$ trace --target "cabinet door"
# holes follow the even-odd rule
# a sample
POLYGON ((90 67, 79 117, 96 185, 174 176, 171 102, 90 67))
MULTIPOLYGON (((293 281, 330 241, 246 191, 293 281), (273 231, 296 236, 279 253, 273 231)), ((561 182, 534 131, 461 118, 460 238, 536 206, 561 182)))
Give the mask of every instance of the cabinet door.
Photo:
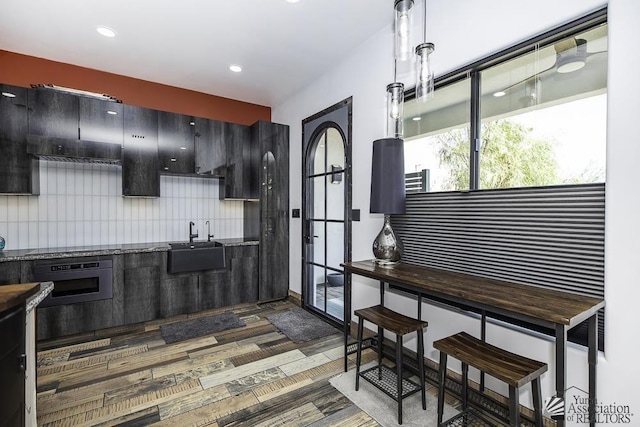
POLYGON ((29 109, 29 127, 28 134, 51 138, 59 138, 76 140, 79 139, 79 104, 78 97, 70 94, 58 92, 47 89, 38 89, 34 90, 30 90, 28 103, 29 109))
POLYGON ((159 167, 157 138, 158 130, 158 118, 156 110, 124 105, 124 139, 122 171, 123 196, 142 196, 159 197, 159 180, 158 171, 159 167))
POLYGON ((161 271, 166 271, 166 255, 163 251, 156 253, 144 253, 126 254, 124 260, 124 310, 125 324, 136 323, 156 319, 160 317, 160 284, 163 279, 161 275, 161 271))
POLYGON ((0 193, 38 194, 39 186, 38 161, 27 154, 27 143, 28 121, 27 107, 28 99, 28 89, 6 85, 0 85, 0 193))
POLYGON ((183 314, 192 313, 198 311, 198 276, 195 274, 174 275, 170 274, 162 281, 160 288, 160 313, 162 318, 183 314))
POLYGON ((25 350, 25 313, 24 306, 4 311, 0 313, 0 355, 0 390, 1 414, 0 425, 7 426, 24 426, 25 380, 24 370, 20 365, 21 357, 25 350))
POLYGON ((250 167, 250 152, 251 132, 250 127, 242 125, 230 123, 225 123, 224 128, 224 135, 226 150, 226 164, 225 187, 224 195, 221 194, 221 197, 233 199, 245 199, 254 198, 250 191, 250 178, 251 174, 250 167))
POLYGON ((224 176, 226 172, 226 149, 224 137, 224 122, 200 118, 195 118, 195 159, 196 173, 217 176, 224 176))
POLYGON ((215 270, 211 271, 203 272, 198 275, 199 307, 200 310, 205 310, 227 306, 231 304, 231 301, 229 293, 229 274, 228 270, 215 270))
POLYGON ((230 304, 235 304, 258 301, 258 245, 252 245, 250 246, 238 246, 229 248, 229 258, 230 286, 228 291, 230 304))
POLYGON ((20 261, 10 261, 8 262, 0 262, 0 285, 6 285, 24 283, 29 283, 27 282, 21 282, 21 265, 20 261))
POLYGON ((194 142, 195 132, 195 123, 192 117, 163 111, 158 111, 158 143, 160 167, 161 172, 184 174, 190 174, 195 173, 194 142))
POLYGON ((266 122, 259 122, 254 125, 253 137, 257 139, 260 150, 261 161, 259 170, 260 176, 260 300, 268 300, 288 297, 289 281, 289 183, 289 126, 266 122))
POLYGON ((86 141, 93 141, 117 144, 122 145, 123 141, 123 104, 119 103, 83 97, 79 97, 79 117, 80 139, 86 141))

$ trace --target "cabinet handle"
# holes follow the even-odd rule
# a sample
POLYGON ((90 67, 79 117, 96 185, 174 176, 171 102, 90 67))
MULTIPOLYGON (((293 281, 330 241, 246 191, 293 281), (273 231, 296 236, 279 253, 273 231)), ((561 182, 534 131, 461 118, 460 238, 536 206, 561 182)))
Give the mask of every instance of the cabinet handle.
POLYGON ((25 372, 26 372, 27 365, 26 362, 26 354, 21 354, 19 357, 19 367, 20 371, 25 372))

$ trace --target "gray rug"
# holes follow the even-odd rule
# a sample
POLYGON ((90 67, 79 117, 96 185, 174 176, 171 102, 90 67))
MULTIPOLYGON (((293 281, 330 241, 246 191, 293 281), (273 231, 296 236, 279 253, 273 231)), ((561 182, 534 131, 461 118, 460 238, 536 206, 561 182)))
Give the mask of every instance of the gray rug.
POLYGON ((298 309, 267 316, 268 320, 290 339, 295 342, 304 342, 341 332, 334 327, 328 324, 314 315, 304 310, 298 309))
MULTIPOLYGON (((355 392, 355 369, 331 378, 330 383, 363 411, 384 427, 397 426, 397 402, 371 384, 361 378, 359 391, 355 392)), ((437 426, 437 398, 427 393, 427 410, 422 409, 420 391, 403 400, 403 427, 422 427, 437 426)), ((444 419, 447 419, 459 412, 445 403, 444 414, 444 419)), ((361 366, 361 370, 374 366, 377 362, 373 362, 361 366)))
POLYGON ((233 313, 229 311, 224 313, 212 316, 192 319, 170 324, 160 326, 161 335, 167 344, 180 341, 203 336, 213 333, 245 326, 245 322, 233 313))

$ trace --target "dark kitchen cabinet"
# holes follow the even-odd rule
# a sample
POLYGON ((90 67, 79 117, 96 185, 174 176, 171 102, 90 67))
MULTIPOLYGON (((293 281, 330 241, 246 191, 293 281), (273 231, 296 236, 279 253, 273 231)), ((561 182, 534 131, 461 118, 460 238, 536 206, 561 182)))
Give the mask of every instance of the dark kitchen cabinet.
POLYGON ((258 281, 259 245, 250 245, 248 246, 238 246, 230 247, 228 258, 229 262, 228 267, 230 275, 230 287, 229 292, 231 304, 235 304, 258 301, 259 297, 258 281))
POLYGON ((113 307, 112 300, 104 300, 92 301, 38 308, 37 315, 37 329, 38 339, 47 339, 74 334, 89 332, 113 326, 113 307))
POLYGON ((25 426, 25 366, 26 362, 25 353, 25 307, 22 305, 17 307, 0 312, 0 358, 0 401, 1 411, 0 425, 4 427, 25 426))
POLYGON ((204 310, 248 302, 254 302, 258 300, 258 245, 251 245, 247 246, 225 246, 225 262, 226 268, 222 270, 213 270, 199 273, 199 309, 204 310))
POLYGON ((183 174, 193 174, 195 171, 195 154, 194 150, 195 124, 193 117, 162 111, 158 111, 158 144, 160 167, 160 172, 183 174))
POLYGON ((28 115, 28 89, 7 85, 0 85, 0 193, 29 194, 39 194, 39 170, 38 161, 27 153, 28 115))
POLYGON ((193 274, 179 274, 175 275, 171 274, 162 280, 160 288, 160 315, 164 318, 177 315, 191 313, 198 311, 198 276, 193 274))
POLYGON ((0 262, 0 285, 6 285, 24 283, 21 280, 21 261, 10 261, 8 262, 0 262))
POLYGON ((158 145, 158 111, 134 106, 124 105, 124 139, 122 169, 123 196, 136 196, 159 197, 159 177, 158 172, 159 168, 158 145))
POLYGON ((222 270, 214 270, 198 273, 199 293, 199 310, 205 310, 222 307, 230 305, 231 298, 228 291, 230 283, 229 280, 230 275, 227 269, 222 270))
POLYGON ((91 141, 123 145, 123 113, 124 111, 123 104, 115 102, 89 98, 87 97, 79 97, 79 128, 80 130, 79 139, 85 141, 91 141))
POLYGON ((36 89, 28 91, 29 122, 28 129, 29 134, 43 137, 79 140, 79 101, 77 96, 48 89, 36 89))
POLYGON ((220 121, 201 118, 195 118, 195 170, 197 174, 217 176, 224 176, 226 173, 226 149, 224 137, 225 123, 220 121))
POLYGON ((160 311, 161 294, 160 285, 164 277, 162 272, 166 271, 166 252, 152 252, 150 253, 133 253, 124 255, 124 286, 123 299, 125 324, 142 322, 160 318, 161 310, 160 311))
POLYGON ((251 126, 252 145, 258 148, 258 157, 251 170, 255 175, 253 181, 258 183, 260 200, 259 205, 260 254, 259 267, 259 300, 270 300, 288 297, 289 280, 289 127, 281 124, 260 121, 251 126))
POLYGON ((224 192, 220 192, 220 198, 231 199, 258 199, 258 194, 251 192, 251 128, 247 126, 225 122, 223 136, 225 143, 226 155, 224 187, 224 192))

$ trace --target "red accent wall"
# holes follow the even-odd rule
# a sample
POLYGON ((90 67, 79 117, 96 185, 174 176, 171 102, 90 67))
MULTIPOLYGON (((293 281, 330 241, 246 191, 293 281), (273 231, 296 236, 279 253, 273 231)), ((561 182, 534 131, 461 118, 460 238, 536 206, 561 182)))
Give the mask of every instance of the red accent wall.
POLYGON ((259 120, 271 121, 271 108, 162 84, 44 59, 0 50, 0 83, 24 87, 39 83, 55 85, 107 94, 116 97, 126 104, 229 122, 250 125, 259 120))

